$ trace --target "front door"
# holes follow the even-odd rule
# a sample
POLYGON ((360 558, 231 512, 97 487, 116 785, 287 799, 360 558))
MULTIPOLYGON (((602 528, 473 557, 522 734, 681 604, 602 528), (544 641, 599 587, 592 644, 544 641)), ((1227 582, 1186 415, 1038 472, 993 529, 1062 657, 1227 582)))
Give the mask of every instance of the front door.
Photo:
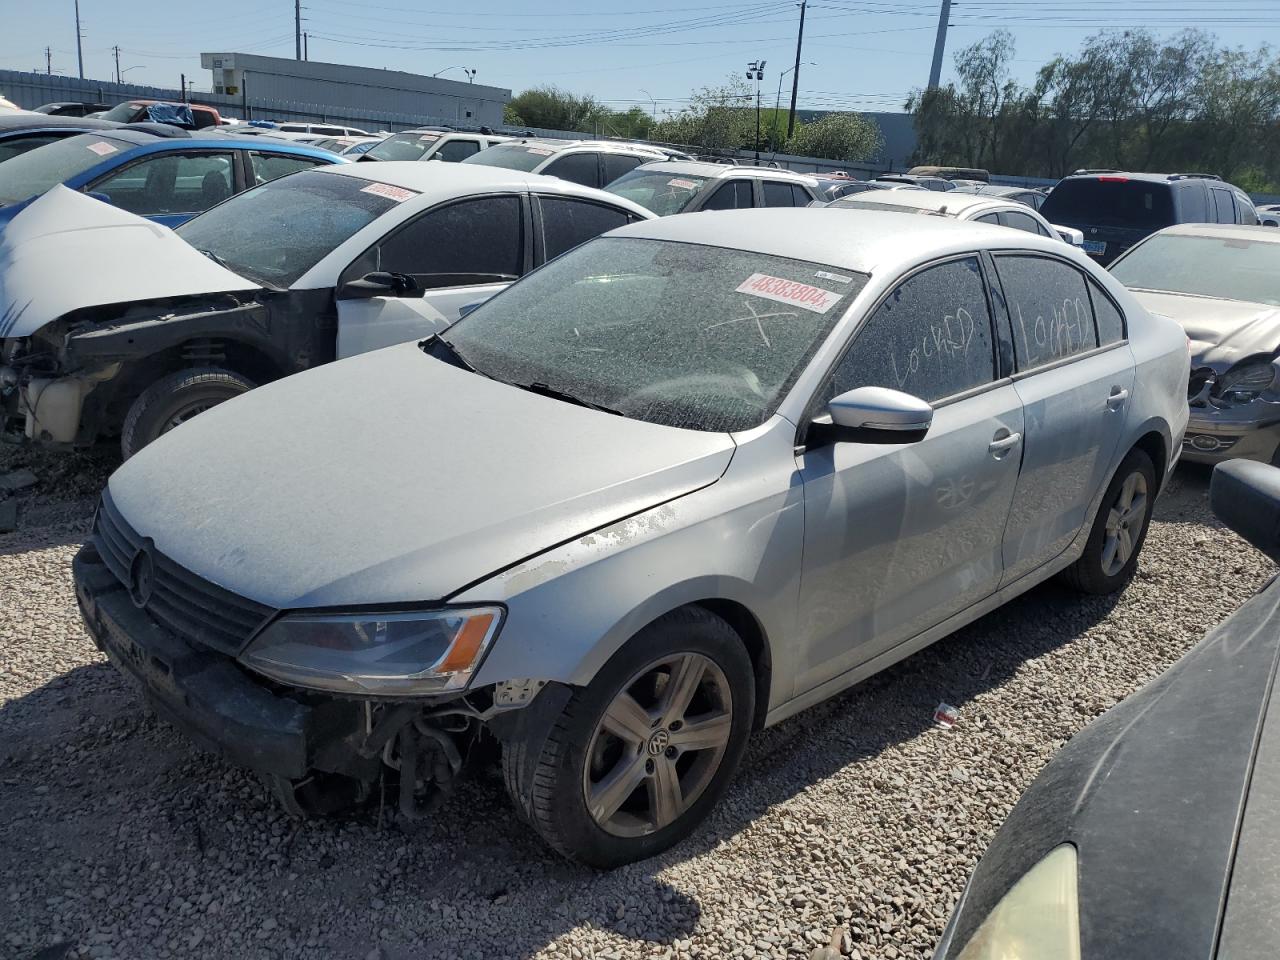
POLYGON ((1089 287, 1081 270, 1055 258, 1021 254, 995 256, 996 269, 1010 313, 1017 370, 1015 386, 1025 411, 1023 462, 1004 543, 1005 583, 1010 583, 1063 553, 1089 518, 1090 504, 1106 483, 1122 432, 1134 375, 1133 357, 1112 323, 1104 325, 1101 347, 1089 287))
POLYGON ((460 318, 464 307, 486 301, 525 271, 523 202, 517 195, 495 195, 468 199, 433 208, 395 230, 364 253, 341 274, 337 294, 338 327, 337 356, 342 358, 437 333, 460 318), (344 297, 343 285, 372 272, 398 273, 413 279, 416 289, 403 295, 362 298, 344 297))
POLYGON ((968 256, 929 266, 904 280, 865 323, 819 396, 819 411, 831 397, 859 386, 880 385, 913 394, 936 405, 933 423, 925 439, 912 444, 883 445, 842 443, 807 450, 798 457, 806 505, 799 634, 805 647, 794 694, 801 694, 916 635, 995 592, 1002 576, 1002 538, 1018 475, 1023 404, 1011 383, 998 379, 990 308, 977 256, 968 256))

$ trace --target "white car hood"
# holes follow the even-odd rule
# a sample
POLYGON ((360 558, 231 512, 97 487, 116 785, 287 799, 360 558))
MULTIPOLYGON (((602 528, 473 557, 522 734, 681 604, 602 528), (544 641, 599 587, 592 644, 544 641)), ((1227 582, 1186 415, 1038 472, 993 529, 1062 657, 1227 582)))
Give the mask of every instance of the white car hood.
POLYGON ((261 286, 224 268, 198 252, 168 228, 63 186, 56 186, 17 213, 0 231, 0 338, 28 336, 46 324, 70 312, 82 308, 179 296, 251 290, 261 286))

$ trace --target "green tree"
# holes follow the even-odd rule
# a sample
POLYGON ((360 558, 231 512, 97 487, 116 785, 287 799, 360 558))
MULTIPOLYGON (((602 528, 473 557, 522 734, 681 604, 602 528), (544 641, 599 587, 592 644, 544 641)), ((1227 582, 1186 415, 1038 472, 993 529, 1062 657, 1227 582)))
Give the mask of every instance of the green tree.
POLYGON ((660 120, 654 127, 653 138, 663 142, 684 144, 709 150, 735 150, 755 141, 755 125, 754 92, 742 77, 731 75, 723 85, 716 87, 705 87, 690 98, 688 105, 677 114, 660 120))
POLYGON ((786 153, 818 157, 848 162, 871 159, 883 148, 883 138, 878 126, 858 115, 847 113, 833 113, 796 127, 793 137, 786 145, 786 153))
POLYGON ((571 131, 595 132, 596 127, 610 115, 610 111, 589 95, 577 96, 554 86, 545 86, 525 90, 509 102, 504 109, 504 121, 512 125, 571 131))

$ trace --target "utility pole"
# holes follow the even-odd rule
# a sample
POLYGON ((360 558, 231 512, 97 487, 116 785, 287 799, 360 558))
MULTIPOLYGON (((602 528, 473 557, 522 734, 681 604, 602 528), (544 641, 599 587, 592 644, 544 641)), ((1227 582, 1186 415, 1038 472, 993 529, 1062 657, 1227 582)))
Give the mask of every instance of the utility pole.
POLYGON ((295 0, 295 35, 296 57, 299 61, 303 59, 302 44, 301 15, 301 0, 295 0))
POLYGON ((765 60, 759 60, 748 63, 747 72, 747 78, 756 80, 756 123, 755 146, 755 160, 758 166, 760 160, 760 134, 761 112, 761 89, 760 84, 764 75, 765 60))
POLYGON ((184 72, 180 76, 180 80, 182 95, 182 102, 187 103, 187 86, 184 72))
POLYGON ((308 32, 303 32, 303 60, 309 60, 309 42, 308 32))
POLYGON ((116 83, 122 83, 122 77, 120 65, 120 47, 116 45, 111 49, 113 50, 116 73, 116 83))
POLYGON ((45 51, 46 55, 46 68, 48 76, 52 74, 51 59, 51 47, 47 46, 45 51))
POLYGON ((803 34, 807 0, 803 0, 800 4, 800 16, 795 63, 793 70, 793 84, 787 130, 787 140, 792 137, 794 130, 801 62, 803 34))
POLYGON ((939 84, 949 22, 949 17, 952 0, 942 0, 941 8, 930 75, 927 89, 936 89, 939 84))
POLYGON ((78 0, 75 0, 75 19, 77 42, 78 74, 80 79, 84 79, 84 74, 81 36, 81 27, 78 0))

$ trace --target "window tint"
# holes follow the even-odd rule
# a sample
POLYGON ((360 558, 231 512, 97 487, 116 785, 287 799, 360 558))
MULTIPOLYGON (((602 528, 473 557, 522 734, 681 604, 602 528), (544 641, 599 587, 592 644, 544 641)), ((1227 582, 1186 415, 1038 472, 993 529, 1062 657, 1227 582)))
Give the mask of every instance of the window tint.
POLYGON ((567 154, 557 159, 540 172, 589 187, 598 187, 598 154, 593 152, 567 154))
POLYGON ((1239 194, 1234 194, 1236 206, 1237 214, 1236 222, 1248 225, 1258 225, 1258 220, 1256 210, 1253 205, 1251 200, 1239 194))
POLYGON ((343 282, 374 271, 385 271, 410 275, 425 289, 516 279, 522 271, 523 262, 520 200, 515 197, 486 197, 452 204, 425 213, 365 253, 343 273, 343 282))
POLYGON ((480 146, 478 142, 473 140, 452 140, 441 146, 436 155, 444 162, 458 162, 480 151, 480 146))
POLYGON ((1024 213, 1016 211, 1005 211, 1000 214, 1005 226, 1043 236, 1049 235, 1036 220, 1024 213))
POLYGON ((1090 280, 1088 286, 1092 302, 1100 344, 1104 346, 1123 340, 1125 336, 1123 315, 1111 300, 1096 283, 1090 280))
POLYGON ((628 221, 627 213, 600 204, 577 200, 549 197, 539 197, 542 215, 545 260, 549 260, 582 243, 612 229, 625 225, 628 221))
POLYGON ((61 134, 44 133, 36 135, 13 137, 0 141, 0 162, 45 145, 52 143, 61 138, 61 134))
POLYGON ((143 216, 185 213, 202 211, 230 197, 233 191, 232 156, 228 153, 201 153, 186 155, 166 154, 132 164, 91 185, 88 190, 106 195, 114 205, 143 216))
POLYGON ((703 210, 721 210, 751 208, 755 205, 752 195, 752 183, 748 180, 742 179, 731 181, 718 188, 703 206, 703 210))
MULTIPOLYGON (((792 184, 765 180, 762 184, 764 189, 764 207, 789 207, 797 205, 795 196, 792 190, 792 184)), ((807 204, 807 197, 799 205, 807 204)))
POLYGON ((825 399, 861 386, 882 386, 907 392, 931 402, 993 381, 995 371, 991 322, 977 258, 965 258, 925 269, 906 280, 879 307, 859 333, 835 371, 825 399))
POLYGON ((1232 197, 1229 191, 1221 189, 1211 188, 1215 213, 1215 222, 1224 223, 1235 223, 1235 211, 1232 197))
POLYGON ((1066 178, 1055 187, 1039 211, 1049 222, 1070 225, 1084 224, 1129 227, 1155 230, 1175 222, 1171 188, 1168 184, 1128 179, 1122 176, 1066 178))
POLYGON ((255 152, 250 154, 252 168, 256 183, 261 184, 297 172, 315 167, 320 163, 313 159, 293 155, 275 154, 264 154, 255 152))
POLYGON ((1083 275, 1076 269, 1062 262, 1043 257, 1021 256, 996 256, 997 269, 1010 313, 1018 370, 1026 370, 1092 349, 1098 345, 1088 293, 1083 275))
POLYGON ((642 157, 620 154, 603 154, 604 166, 604 181, 606 185, 635 169, 643 161, 642 157))
POLYGON ((997 225, 1001 225, 1000 216, 996 213, 988 213, 976 218, 976 222, 992 224, 997 225))

